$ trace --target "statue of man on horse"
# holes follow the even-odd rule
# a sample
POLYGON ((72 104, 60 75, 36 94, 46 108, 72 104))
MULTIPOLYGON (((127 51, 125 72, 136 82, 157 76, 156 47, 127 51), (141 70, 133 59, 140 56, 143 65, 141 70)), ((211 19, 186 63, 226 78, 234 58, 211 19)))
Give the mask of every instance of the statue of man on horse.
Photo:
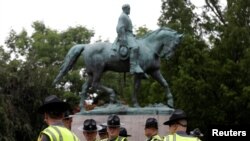
MULTIPOLYGON (((144 78, 146 75, 144 73, 143 69, 140 66, 138 62, 139 52, 139 45, 136 40, 132 30, 132 22, 129 16, 130 12, 130 5, 128 4, 124 4, 122 7, 122 11, 123 11, 120 16, 118 22, 116 29, 117 33, 118 36, 116 41, 118 45, 119 50, 122 48, 126 48, 127 50, 126 54, 127 53, 129 53, 130 65, 130 72, 131 74, 135 74, 142 75, 144 78)), ((116 47, 118 46, 113 46, 116 47)), ((120 51, 119 53, 121 53, 120 51)))
POLYGON ((103 85, 102 85, 100 81, 105 71, 111 71, 115 72, 122 73, 130 72, 131 74, 135 74, 134 79, 134 86, 132 94, 131 94, 133 106, 138 107, 137 95, 141 91, 139 91, 141 80, 149 75, 161 85, 164 89, 164 93, 167 99, 167 104, 170 108, 174 106, 172 93, 171 92, 168 83, 165 79, 161 73, 160 68, 161 65, 160 60, 162 58, 168 59, 173 54, 180 43, 181 39, 183 35, 172 29, 164 27, 160 27, 160 28, 144 35, 144 37, 137 39, 134 36, 132 30, 132 23, 128 15, 130 14, 130 7, 127 3, 121 7, 123 11, 119 18, 116 30, 117 30, 118 37, 114 43, 105 42, 101 42, 90 44, 77 44, 71 47, 67 54, 61 67, 59 73, 56 77, 53 83, 54 84, 58 83, 64 75, 66 75, 72 68, 76 62, 80 55, 84 61, 87 78, 82 86, 82 90, 80 94, 81 98, 80 105, 86 100, 89 89, 98 90, 103 91, 110 94, 110 103, 114 103, 116 95, 113 89, 103 85))

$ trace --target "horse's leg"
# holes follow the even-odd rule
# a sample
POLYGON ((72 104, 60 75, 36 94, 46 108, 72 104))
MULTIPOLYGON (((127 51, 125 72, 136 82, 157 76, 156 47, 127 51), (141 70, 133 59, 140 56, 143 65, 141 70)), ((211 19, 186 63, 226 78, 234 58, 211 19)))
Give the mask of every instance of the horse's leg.
POLYGON ((80 104, 79 105, 82 111, 83 108, 85 99, 86 99, 88 90, 91 85, 92 81, 93 80, 91 75, 88 75, 87 81, 85 81, 85 82, 82 86, 82 90, 80 94, 80 99, 81 97, 80 102, 80 104))
POLYGON ((137 95, 139 92, 140 87, 141 83, 141 76, 137 75, 134 75, 134 87, 132 95, 132 102, 134 107, 140 107, 137 100, 137 95))
POLYGON ((165 92, 167 99, 167 105, 172 108, 174 104, 173 99, 173 97, 170 90, 169 86, 167 82, 162 75, 160 71, 161 70, 156 70, 158 71, 151 72, 150 74, 154 80, 155 79, 157 82, 161 83, 159 84, 165 88, 165 92))
POLYGON ((97 90, 101 90, 105 91, 110 94, 110 103, 114 103, 115 101, 115 93, 113 89, 107 87, 100 84, 100 81, 102 74, 101 68, 99 71, 94 73, 93 78, 93 80, 92 85, 93 89, 97 90))
POLYGON ((105 91, 110 94, 110 104, 112 104, 116 102, 116 98, 114 97, 116 97, 115 92, 112 88, 107 87, 103 85, 99 85, 100 90, 105 91))

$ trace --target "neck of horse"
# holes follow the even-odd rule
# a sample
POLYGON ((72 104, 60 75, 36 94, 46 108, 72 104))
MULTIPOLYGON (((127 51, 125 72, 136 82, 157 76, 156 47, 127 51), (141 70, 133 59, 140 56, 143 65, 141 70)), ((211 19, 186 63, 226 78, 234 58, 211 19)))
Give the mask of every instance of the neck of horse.
POLYGON ((146 47, 147 47, 151 50, 156 54, 159 55, 162 49, 162 41, 159 41, 159 39, 155 37, 153 38, 145 38, 143 42, 145 43, 146 47))

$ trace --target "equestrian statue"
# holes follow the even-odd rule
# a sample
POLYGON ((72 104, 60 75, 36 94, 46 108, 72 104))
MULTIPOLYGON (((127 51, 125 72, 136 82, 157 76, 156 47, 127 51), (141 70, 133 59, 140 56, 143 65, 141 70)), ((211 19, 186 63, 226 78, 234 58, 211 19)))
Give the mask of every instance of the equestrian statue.
MULTIPOLYGON (((129 59, 124 60, 120 58, 120 53, 113 50, 113 44, 106 42, 98 42, 100 43, 86 44, 78 44, 72 47, 68 52, 61 67, 60 71, 53 83, 55 84, 59 82, 62 77, 67 74, 68 71, 70 71, 80 55, 82 55, 85 63, 85 68, 88 75, 87 81, 82 86, 80 106, 82 105, 87 96, 87 92, 90 87, 97 90, 103 90, 110 94, 110 101, 114 101, 115 93, 113 89, 107 87, 100 84, 100 82, 102 75, 105 71, 111 71, 123 73, 130 72, 130 66, 129 59)), ((169 85, 162 75, 160 69, 160 59, 163 58, 168 59, 174 52, 180 42, 182 35, 171 29, 162 27, 145 35, 145 36, 137 40, 138 44, 140 45, 138 59, 138 63, 143 71, 145 73, 149 75, 155 80, 160 83, 161 86, 164 87, 167 100, 167 104, 169 107, 173 107, 173 97, 170 91, 169 85)), ((143 78, 137 75, 134 75, 134 91, 132 94, 132 101, 134 106, 139 106, 136 95, 137 95, 140 86, 140 82, 143 78)))
POLYGON ((129 73, 134 74, 134 89, 132 95, 132 100, 133 106, 138 107, 137 95, 139 92, 140 84, 141 80, 146 78, 150 76, 155 80, 160 83, 161 86, 164 87, 167 99, 167 103, 166 103, 169 107, 173 107, 173 97, 170 91, 169 85, 162 75, 160 71, 160 59, 163 58, 167 59, 173 54, 175 50, 178 46, 182 37, 182 34, 178 34, 175 30, 169 28, 163 27, 160 28, 147 34, 143 38, 136 39, 132 32, 132 23, 129 17, 130 7, 127 3, 122 6, 123 11, 119 18, 118 23, 116 29, 118 36, 114 43, 105 42, 101 42, 90 44, 78 44, 72 47, 68 52, 61 67, 60 71, 53 83, 55 84, 59 82, 62 77, 67 74, 68 71, 70 71, 80 55, 82 55, 85 63, 85 69, 88 77, 82 87, 81 96, 80 106, 82 107, 84 99, 86 99, 89 88, 96 90, 100 90, 105 91, 110 94, 110 101, 111 103, 115 101, 115 93, 113 89, 100 84, 100 82, 102 75, 105 71, 112 71, 122 73, 131 72, 129 73))

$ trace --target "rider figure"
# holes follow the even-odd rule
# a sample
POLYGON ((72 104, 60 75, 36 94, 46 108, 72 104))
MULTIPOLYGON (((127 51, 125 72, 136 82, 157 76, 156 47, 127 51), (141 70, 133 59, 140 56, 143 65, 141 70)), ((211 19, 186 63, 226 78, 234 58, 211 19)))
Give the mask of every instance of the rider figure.
POLYGON ((118 23, 116 29, 118 36, 118 41, 120 45, 120 47, 123 46, 128 47, 130 50, 130 73, 133 74, 143 74, 144 76, 144 73, 142 69, 139 65, 138 59, 139 55, 139 47, 133 34, 132 27, 132 23, 129 16, 128 16, 130 13, 130 5, 126 4, 125 3, 122 7, 123 12, 122 13, 119 18, 118 23))

